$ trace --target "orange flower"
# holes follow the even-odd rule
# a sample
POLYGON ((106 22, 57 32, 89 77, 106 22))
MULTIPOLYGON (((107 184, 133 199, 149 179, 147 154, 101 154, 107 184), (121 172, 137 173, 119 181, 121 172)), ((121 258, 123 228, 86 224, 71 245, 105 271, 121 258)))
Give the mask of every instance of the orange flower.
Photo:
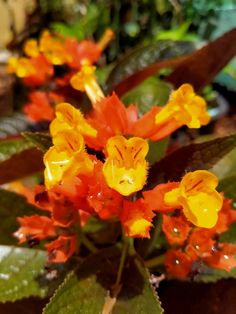
POLYGON ((61 263, 65 262, 75 253, 76 249, 76 238, 75 236, 67 235, 62 235, 57 238, 57 239, 50 243, 46 245, 46 247, 48 251, 48 261, 54 263, 61 263))
POLYGON ((187 238, 190 231, 190 227, 189 224, 183 216, 176 217, 166 216, 168 215, 163 215, 163 220, 162 229, 166 236, 168 241, 171 245, 177 244, 179 245, 183 245, 187 238))
POLYGON ((54 117, 54 111, 50 104, 48 95, 44 92, 37 91, 35 92, 30 92, 29 96, 31 103, 29 103, 25 105, 23 110, 31 120, 35 121, 39 121, 44 120, 51 121, 54 117))
POLYGON ((137 191, 141 190, 144 185, 146 181, 147 171, 147 163, 145 159, 148 151, 148 145, 146 141, 140 138, 135 137, 127 140, 122 136, 116 136, 109 139, 106 146, 107 155, 108 155, 103 167, 103 172, 108 186, 119 192, 121 195, 127 196, 137 191))
POLYGON ((183 84, 180 88, 172 93, 168 102, 165 107, 153 107, 150 112, 146 114, 134 124, 132 131, 134 135, 145 138, 149 138, 155 141, 160 140, 167 136, 173 132, 178 128, 186 124, 190 128, 198 128, 202 125, 206 125, 209 121, 210 117, 206 110, 206 104, 203 98, 195 94, 195 93, 191 85, 187 84, 183 84))
POLYGON ((55 203, 52 209, 52 218, 55 226, 64 227, 62 228, 67 228, 74 224, 78 222, 79 218, 78 214, 78 210, 74 207, 72 203, 67 201, 68 202, 59 203, 61 202, 55 202, 55 203))
POLYGON ((214 227, 217 222, 219 209, 221 209, 223 200, 222 197, 215 189, 218 183, 217 177, 211 173, 203 170, 191 172, 185 175, 180 183, 178 188, 176 188, 171 191, 166 193, 164 200, 167 206, 171 206, 175 209, 182 205, 184 214, 190 222, 199 227, 210 228, 214 227))
POLYGON ((165 194, 173 189, 177 188, 180 184, 176 182, 169 182, 171 183, 161 184, 157 185, 156 187, 151 190, 146 191, 142 192, 143 196, 145 200, 149 205, 151 209, 160 213, 167 213, 172 212, 176 209, 180 207, 178 206, 173 208, 173 206, 168 206, 165 202, 164 200, 165 194))
POLYGON ((25 44, 24 46, 24 50, 25 54, 29 57, 34 58, 38 57, 39 55, 40 54, 38 45, 37 40, 32 39, 28 39, 25 44))
POLYGON ((153 226, 151 222, 154 215, 147 204, 145 203, 143 199, 139 199, 138 201, 132 202, 125 200, 124 201, 123 209, 120 217, 122 226, 124 227, 125 232, 127 236, 137 238, 135 237, 142 238, 150 238, 149 230, 153 226))
POLYGON ((222 208, 219 213, 219 217, 217 223, 214 228, 215 232, 218 234, 222 233, 228 230, 229 227, 232 223, 236 221, 236 210, 232 209, 232 200, 226 199, 224 199, 222 208))
POLYGON ((193 257, 195 258, 200 257, 202 258, 210 255, 213 253, 215 244, 216 242, 212 238, 215 234, 213 229, 197 228, 195 228, 190 235, 190 236, 188 240, 188 244, 186 248, 187 253, 193 257))
POLYGON ((181 278, 185 278, 191 273, 193 261, 190 257, 179 249, 178 250, 170 249, 172 250, 168 250, 165 256, 165 265, 169 274, 175 277, 181 278))
POLYGON ((235 259, 236 251, 236 246, 235 244, 225 243, 220 243, 217 250, 216 250, 209 256, 204 259, 204 262, 209 266, 214 268, 221 269, 228 271, 229 271, 233 268, 236 267, 236 257, 235 259))
POLYGON ((95 164, 93 175, 89 179, 88 184, 88 188, 87 199, 88 203, 94 210, 98 214, 101 219, 109 219, 114 218, 118 216, 122 207, 123 198, 119 193, 112 189, 107 186, 105 179, 102 172, 102 168, 103 164, 101 162, 97 161, 95 164))
POLYGON ((134 106, 130 106, 129 108, 125 108, 125 107, 114 92, 112 95, 104 98, 100 101, 96 103, 95 108, 88 114, 87 119, 90 124, 96 129, 98 133, 97 138, 87 140, 89 146, 97 149, 101 149, 105 146, 108 139, 116 135, 125 135, 129 133, 129 129, 133 122, 131 121, 136 119, 137 115, 137 108, 134 106))
POLYGON ((27 241, 39 241, 56 235, 52 220, 44 216, 34 215, 32 216, 26 217, 21 217, 17 218, 17 219, 21 226, 18 231, 15 232, 14 235, 19 241, 19 243, 23 243, 27 241))

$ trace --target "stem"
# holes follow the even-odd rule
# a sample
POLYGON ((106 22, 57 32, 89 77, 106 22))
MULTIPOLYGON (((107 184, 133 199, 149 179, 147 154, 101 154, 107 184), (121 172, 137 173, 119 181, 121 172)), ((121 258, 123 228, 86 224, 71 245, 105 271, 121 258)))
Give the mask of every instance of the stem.
POLYGON ((96 253, 98 250, 92 242, 83 234, 81 234, 81 241, 88 250, 92 253, 96 253))
POLYGON ((147 248, 146 254, 145 254, 146 256, 150 254, 152 251, 160 234, 162 230, 162 216, 160 215, 156 215, 155 222, 156 220, 155 228, 154 226, 153 232, 150 239, 149 244, 147 248))
POLYGON ((127 253, 129 245, 129 243, 125 238, 124 240, 120 261, 119 267, 117 275, 116 281, 114 285, 115 287, 119 286, 121 279, 122 274, 124 266, 127 253))
POLYGON ((164 263, 165 255, 165 254, 158 256, 151 259, 147 260, 144 262, 146 267, 151 268, 152 268, 162 265, 164 263))

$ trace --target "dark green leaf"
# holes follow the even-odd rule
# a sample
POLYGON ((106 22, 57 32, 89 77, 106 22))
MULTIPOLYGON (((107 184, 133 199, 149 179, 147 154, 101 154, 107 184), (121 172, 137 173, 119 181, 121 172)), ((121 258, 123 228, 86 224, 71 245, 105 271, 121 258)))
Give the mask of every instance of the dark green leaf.
MULTIPOLYGON (((118 85, 122 82, 130 83, 126 79, 139 72, 145 69, 149 66, 158 62, 178 57, 186 54, 193 51, 195 48, 193 44, 188 42, 184 42, 176 41, 178 42, 168 41, 159 41, 144 47, 140 47, 135 49, 125 56, 119 61, 111 72, 108 78, 107 82, 109 91, 114 89, 119 91, 118 85)), ((131 89, 127 86, 120 94, 123 94, 131 89)), ((142 79, 139 83, 155 73, 155 72, 142 79)), ((166 63, 165 67, 169 66, 166 63)))
POLYGON ((169 142, 169 138, 166 138, 162 140, 157 142, 149 141, 149 149, 147 157, 147 161, 148 161, 150 165, 154 163, 159 161, 164 156, 169 142))
POLYGON ((8 159, 13 155, 21 152, 33 146, 32 144, 25 140, 20 138, 21 139, 11 140, 6 140, 2 142, 0 142, 0 162, 2 162, 8 159))
POLYGON ((36 207, 28 203, 24 197, 16 193, 0 189, 0 218, 1 222, 0 235, 0 244, 11 244, 15 243, 16 245, 16 240, 13 236, 13 232, 14 232, 20 227, 17 221, 17 217, 22 216, 34 214, 37 214, 41 211, 36 207))
POLYGON ((51 265, 51 269, 47 271, 44 268, 46 260, 46 252, 39 250, 6 246, 0 245, 0 302, 14 301, 32 296, 42 297, 41 298, 52 295, 52 294, 64 278, 69 266, 66 264, 51 265))
POLYGON ((221 180, 219 183, 218 189, 219 191, 223 191, 225 196, 236 201, 236 172, 234 175, 227 177, 221 180))
POLYGON ((221 234, 219 239, 220 241, 221 242, 236 243, 236 223, 233 223, 226 232, 225 232, 221 234))
POLYGON ((234 268, 229 272, 228 272, 224 270, 208 268, 209 267, 204 267, 203 272, 199 275, 197 276, 195 280, 199 282, 210 283, 212 282, 213 283, 221 279, 234 278, 236 278, 236 268, 234 268))
MULTIPOLYGON (((108 291, 114 285, 120 257, 120 252, 117 248, 111 247, 91 256, 79 267, 77 271, 71 273, 66 279, 44 310, 44 314, 73 314, 75 313, 80 314, 88 313, 86 314, 102 313, 105 304, 107 305, 109 301, 108 291)), ((149 276, 143 265, 136 256, 128 257, 128 262, 124 270, 122 287, 117 299, 112 299, 114 305, 112 313, 116 314, 147 313, 158 314, 163 313, 158 299, 149 283, 149 276)), ((104 311, 103 313, 108 313, 104 311)))
POLYGON ((152 166, 149 172, 149 176, 148 181, 147 188, 150 188, 161 182, 174 181, 179 181, 186 172, 203 169, 208 169, 212 168, 214 164, 233 149, 236 145, 236 134, 228 136, 219 138, 201 143, 194 143, 187 146, 181 148, 168 155, 152 166))
POLYGON ((39 149, 44 152, 45 152, 53 145, 51 136, 47 133, 37 132, 25 132, 21 134, 31 143, 39 149))

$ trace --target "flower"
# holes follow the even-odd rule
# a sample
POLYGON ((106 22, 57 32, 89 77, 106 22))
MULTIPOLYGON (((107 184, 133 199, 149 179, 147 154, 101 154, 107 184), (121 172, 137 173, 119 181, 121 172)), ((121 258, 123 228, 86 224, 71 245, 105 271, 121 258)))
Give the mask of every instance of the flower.
POLYGON ((140 138, 134 137, 127 140, 122 136, 114 136, 108 140, 106 147, 107 157, 103 167, 103 171, 107 185, 122 194, 122 195, 127 196, 137 191, 142 189, 146 181, 147 171, 147 163, 145 159, 148 152, 148 145, 146 141, 140 138))
POLYGON ((206 104, 204 99, 200 96, 196 95, 191 85, 187 84, 184 84, 171 94, 168 103, 163 107, 154 107, 141 118, 134 123, 132 129, 132 133, 136 136, 144 138, 149 138, 154 141, 160 140, 167 136, 183 125, 186 125, 190 128, 198 128, 202 125, 206 125, 209 121, 210 117, 206 110, 206 104))
POLYGON ((57 239, 46 245, 46 246, 48 253, 48 261, 50 262, 57 263, 61 263, 65 262, 75 253, 76 249, 76 236, 68 235, 62 235, 57 238, 57 239))
POLYGON ((22 217, 20 217, 17 219, 21 226, 18 231, 15 232, 14 235, 19 241, 19 243, 22 243, 28 241, 39 241, 56 235, 55 231, 55 227, 53 226, 53 222, 50 218, 43 216, 38 215, 28 216, 22 217))
POLYGON ((130 237, 146 238, 150 238, 149 230, 153 226, 151 222, 154 215, 150 208, 149 207, 145 202, 143 199, 138 199, 137 201, 131 202, 127 200, 124 200, 123 211, 122 209, 121 218, 121 222, 124 228, 126 235, 130 237))
POLYGON ((80 91, 86 91, 87 94, 92 103, 93 104, 94 104, 99 101, 103 98, 105 97, 100 87, 97 82, 95 74, 96 67, 91 65, 86 61, 85 61, 81 68, 81 70, 71 78, 70 82, 73 88, 80 91))
POLYGON ((189 256, 180 249, 174 250, 176 249, 171 249, 169 250, 168 250, 165 256, 165 265, 167 269, 167 272, 172 275, 181 278, 185 278, 191 273, 193 261, 189 256))
POLYGON ((236 252, 236 246, 235 244, 227 243, 220 243, 217 249, 210 255, 208 257, 204 259, 204 262, 209 266, 214 268, 221 269, 228 271, 229 271, 233 268, 236 267, 236 260, 235 256, 236 252))
POLYGON ((188 243, 186 248, 186 252, 193 257, 196 258, 200 257, 201 258, 211 255, 213 253, 215 244, 216 244, 216 241, 212 239, 214 237, 215 233, 213 229, 198 228, 194 228, 191 233, 188 240, 188 243))
POLYGON ((53 137, 53 141, 54 145, 48 150, 44 156, 44 163, 46 167, 45 172, 45 184, 47 188, 49 188, 62 181, 63 179, 70 178, 79 174, 86 174, 92 172, 93 168, 93 163, 86 152, 84 148, 84 141, 82 135, 72 130, 67 130, 56 133, 58 134, 53 137))
POLYGON ((86 120, 83 116, 83 114, 77 109, 68 103, 61 103, 56 106, 56 118, 51 122, 50 127, 50 132, 53 137, 57 135, 60 132, 66 130, 70 130, 72 129, 78 133, 84 135, 82 136, 95 137, 97 136, 97 132, 86 120))
POLYGON ((44 92, 37 91, 29 93, 29 97, 31 102, 25 105, 23 110, 28 116, 32 121, 39 121, 44 120, 51 121, 54 117, 54 111, 52 107, 50 106, 49 95, 44 92))
POLYGON ((197 171, 191 172, 185 175, 180 183, 178 188, 176 188, 171 191, 166 193, 164 199, 166 205, 176 208, 182 207, 184 214, 190 222, 197 226, 206 228, 210 228, 214 227, 217 222, 218 217, 218 213, 222 206, 223 200, 222 196, 218 193, 215 189, 218 183, 218 180, 216 176, 209 172, 204 170, 199 170, 197 171))
POLYGON ((177 244, 179 245, 183 245, 189 235, 190 229, 189 223, 187 222, 185 217, 181 216, 175 217, 176 216, 171 216, 163 215, 163 220, 162 229, 168 241, 171 245, 177 244))

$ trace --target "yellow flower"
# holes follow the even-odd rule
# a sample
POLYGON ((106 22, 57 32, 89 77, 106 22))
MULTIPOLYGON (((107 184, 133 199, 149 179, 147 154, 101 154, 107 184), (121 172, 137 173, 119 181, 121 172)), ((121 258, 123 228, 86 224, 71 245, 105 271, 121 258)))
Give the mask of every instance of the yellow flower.
POLYGON ((48 31, 44 31, 40 39, 39 44, 39 49, 45 56, 53 65, 61 65, 71 61, 73 59, 72 58, 65 48, 63 41, 56 37, 52 37, 50 33, 48 31))
POLYGON ((94 104, 103 98, 104 98, 104 95, 100 87, 97 82, 95 74, 96 67, 91 65, 90 65, 88 61, 85 61, 81 68, 81 70, 71 78, 70 82, 73 88, 80 91, 85 91, 90 100, 91 100, 92 104, 94 104))
POLYGON ((122 136, 114 136, 109 139, 106 146, 108 157, 103 167, 103 172, 108 186, 114 189, 124 196, 127 196, 137 191, 142 189, 146 181, 147 171, 147 163, 145 159, 148 152, 148 146, 147 142, 143 139, 136 137, 131 138, 127 140, 122 136))
POLYGON ((50 132, 53 137, 59 132, 63 131, 64 130, 68 130, 73 129, 84 136, 95 137, 97 136, 97 131, 91 126, 89 124, 86 120, 81 112, 77 109, 68 103, 62 103, 56 106, 56 118, 51 122, 50 127, 50 132))
POLYGON ((32 75, 36 73, 36 71, 34 67, 28 58, 19 58, 11 57, 8 62, 8 67, 7 69, 9 73, 15 73, 18 77, 23 78, 32 75))
POLYGON ((192 86, 188 84, 183 84, 180 88, 172 93, 168 102, 166 106, 157 114, 155 119, 155 123, 160 125, 166 123, 172 119, 179 125, 186 125, 190 128, 198 128, 202 125, 206 125, 209 121, 210 117, 206 110, 206 104, 205 100, 201 97, 195 94, 192 86))
POLYGON ((165 194, 165 198, 164 199, 166 204, 173 207, 178 208, 182 207, 185 215, 187 219, 197 226, 205 228, 210 228, 214 227, 217 221, 218 217, 218 211, 222 208, 223 198, 215 189, 218 184, 218 180, 215 175, 207 171, 203 170, 191 172, 185 175, 179 185, 179 187, 165 194))
POLYGON ((82 135, 72 130, 65 130, 60 132, 53 138, 53 142, 54 146, 49 149, 44 156, 45 172, 45 184, 48 189, 64 180, 64 179, 76 176, 80 174, 87 174, 93 172, 93 163, 90 159, 84 148, 84 141, 82 135))
POLYGON ((27 40, 24 46, 24 50, 25 54, 29 57, 33 57, 32 58, 38 57, 39 53, 39 49, 37 41, 33 39, 28 39, 30 40, 27 40))

